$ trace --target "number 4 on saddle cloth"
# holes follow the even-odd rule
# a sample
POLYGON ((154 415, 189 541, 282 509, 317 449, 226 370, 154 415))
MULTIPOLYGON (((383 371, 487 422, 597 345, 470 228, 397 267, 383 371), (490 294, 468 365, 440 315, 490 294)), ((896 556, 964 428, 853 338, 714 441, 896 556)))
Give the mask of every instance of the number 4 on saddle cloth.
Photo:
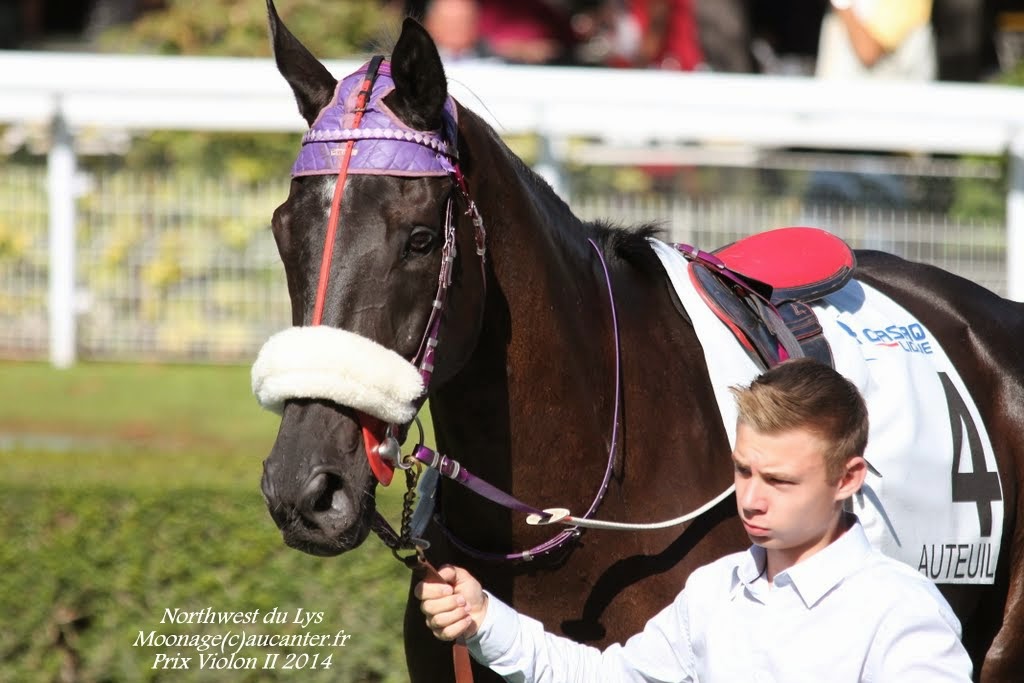
POLYGON ((816 316, 808 304, 842 288, 852 276, 856 263, 854 253, 843 240, 821 229, 806 227, 787 227, 760 233, 743 239, 709 253, 684 244, 672 245, 695 265, 689 270, 692 283, 706 304, 730 330, 747 353, 764 370, 788 358, 808 355, 832 367, 833 361, 831 350, 816 316))
POLYGON ((785 358, 806 355, 828 363, 857 386, 869 409, 870 433, 865 457, 873 466, 860 492, 850 502, 873 545, 939 583, 993 583, 1000 550, 1005 505, 992 442, 965 382, 931 330, 901 305, 857 277, 855 257, 843 240, 816 228, 783 228, 748 237, 712 253, 651 240, 675 293, 702 346, 712 387, 731 446, 735 444, 736 406, 728 387, 745 384, 785 358))

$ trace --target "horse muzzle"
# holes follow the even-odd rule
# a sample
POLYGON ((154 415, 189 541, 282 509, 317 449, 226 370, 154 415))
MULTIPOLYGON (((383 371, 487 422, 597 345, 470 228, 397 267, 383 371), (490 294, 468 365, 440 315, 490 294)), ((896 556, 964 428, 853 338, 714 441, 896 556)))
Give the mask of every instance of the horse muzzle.
POLYGON ((323 399, 357 411, 368 461, 376 479, 385 486, 389 484, 400 458, 394 425, 408 425, 418 410, 425 392, 423 376, 417 368, 400 355, 363 336, 336 328, 320 325, 289 328, 272 336, 261 349, 252 369, 252 389, 262 407, 281 415, 285 401, 292 399, 323 399))
POLYGON ((376 482, 363 452, 362 430, 353 410, 339 407, 327 401, 306 399, 287 401, 275 445, 265 461, 261 485, 269 513, 280 530, 287 545, 312 554, 326 556, 336 555, 358 546, 366 538, 375 508, 374 491, 376 482))

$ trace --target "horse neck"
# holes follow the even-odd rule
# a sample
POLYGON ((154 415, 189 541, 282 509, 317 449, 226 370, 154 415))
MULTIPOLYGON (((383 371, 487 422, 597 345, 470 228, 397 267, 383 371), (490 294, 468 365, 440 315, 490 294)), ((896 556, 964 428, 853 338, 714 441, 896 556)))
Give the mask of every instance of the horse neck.
POLYGON ((504 443, 521 452, 552 447, 552 435, 563 433, 567 421, 585 428, 575 429, 578 446, 605 449, 612 424, 615 381, 615 338, 609 308, 609 292, 597 252, 584 237, 597 231, 577 218, 548 185, 525 166, 485 127, 469 132, 473 167, 487 171, 468 174, 469 188, 488 229, 487 299, 479 338, 466 366, 431 401, 440 437, 465 450, 468 457, 482 447, 491 452, 504 443))
MULTIPOLYGON (((544 507, 555 504, 580 512, 592 503, 614 452, 614 494, 603 502, 603 512, 624 519, 626 506, 660 500, 690 500, 695 507, 727 487, 731 478, 727 441, 694 329, 676 312, 655 254, 646 252, 651 262, 621 259, 609 245, 604 257, 611 274, 620 342, 617 347, 602 259, 587 240, 602 231, 577 219, 553 193, 498 144, 472 148, 475 167, 488 171, 470 175, 470 190, 488 227, 487 295, 480 332, 463 368, 430 396, 438 446, 491 484, 544 507), (654 457, 660 453, 686 454, 686 467, 671 459, 654 457), (618 368, 623 382, 620 394, 616 394, 618 368)), ((525 530, 510 531, 508 512, 486 504, 458 486, 444 490, 444 512, 457 535, 479 547, 527 547, 541 540, 525 530)), ((462 248, 460 258, 473 251, 462 248)))

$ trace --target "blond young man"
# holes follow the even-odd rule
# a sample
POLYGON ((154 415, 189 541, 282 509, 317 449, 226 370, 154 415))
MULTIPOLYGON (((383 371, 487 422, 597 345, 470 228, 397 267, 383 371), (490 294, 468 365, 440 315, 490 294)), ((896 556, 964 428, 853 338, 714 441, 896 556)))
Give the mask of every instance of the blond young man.
POLYGON ((960 641, 960 623, 933 584, 909 567, 870 548, 857 516, 844 512, 844 502, 859 490, 866 474, 867 410, 855 386, 833 370, 807 358, 785 362, 761 375, 748 388, 733 388, 739 414, 733 458, 738 515, 754 546, 695 570, 674 602, 650 620, 642 632, 603 651, 546 633, 539 622, 519 614, 490 594, 464 569, 448 566, 439 571, 446 583, 425 580, 414 589, 429 627, 440 640, 465 639, 474 658, 513 682, 673 681, 970 681, 971 663, 960 641))

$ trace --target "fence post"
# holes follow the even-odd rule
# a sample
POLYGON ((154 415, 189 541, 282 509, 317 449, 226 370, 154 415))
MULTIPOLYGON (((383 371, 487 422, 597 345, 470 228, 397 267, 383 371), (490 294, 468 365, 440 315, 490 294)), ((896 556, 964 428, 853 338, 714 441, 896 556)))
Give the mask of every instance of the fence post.
POLYGON ((1011 141, 1009 151, 1009 183, 1007 201, 1007 297, 1013 300, 1024 302, 1024 130, 1017 133, 1011 141))
POLYGON ((49 258, 49 355, 51 364, 58 368, 67 368, 74 364, 76 357, 75 280, 75 195, 74 179, 76 166, 72 136, 58 103, 51 126, 52 142, 48 157, 49 258))
POLYGON ((555 146, 559 143, 552 139, 552 135, 546 131, 538 131, 538 156, 533 168, 552 188, 556 194, 564 200, 568 201, 567 193, 568 189, 565 179, 565 170, 561 159, 556 153, 555 146))

